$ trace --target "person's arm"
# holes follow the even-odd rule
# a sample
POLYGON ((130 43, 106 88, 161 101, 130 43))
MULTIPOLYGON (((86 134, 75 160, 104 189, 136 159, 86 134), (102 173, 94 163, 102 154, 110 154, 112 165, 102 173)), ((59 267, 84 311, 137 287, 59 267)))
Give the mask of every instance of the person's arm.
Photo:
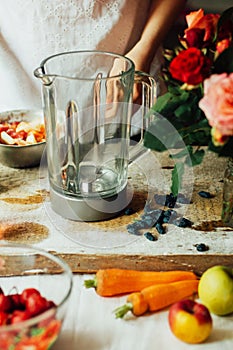
POLYGON ((155 54, 158 48, 162 43, 166 35, 175 21, 178 17, 184 7, 186 0, 151 0, 151 5, 147 21, 146 23, 140 39, 136 44, 126 55, 128 57, 133 60, 135 64, 136 70, 140 70, 145 72, 149 72, 149 68, 155 54))

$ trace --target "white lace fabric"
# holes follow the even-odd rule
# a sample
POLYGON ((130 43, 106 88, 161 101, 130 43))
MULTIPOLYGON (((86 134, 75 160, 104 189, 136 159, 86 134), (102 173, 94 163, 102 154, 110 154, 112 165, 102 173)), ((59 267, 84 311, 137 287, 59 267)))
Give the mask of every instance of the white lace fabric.
POLYGON ((0 110, 6 110, 24 108, 41 108, 41 99, 40 84, 33 74, 34 69, 38 67, 43 59, 56 53, 74 50, 94 49, 103 50, 124 54, 139 40, 147 16, 150 0, 48 0, 1 0, 0 5, 0 75, 1 79, 0 98, 0 110))

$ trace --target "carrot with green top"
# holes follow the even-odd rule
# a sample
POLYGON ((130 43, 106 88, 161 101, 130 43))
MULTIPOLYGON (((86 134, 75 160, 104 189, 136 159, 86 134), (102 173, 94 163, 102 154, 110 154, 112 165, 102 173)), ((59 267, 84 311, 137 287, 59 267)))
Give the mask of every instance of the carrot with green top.
POLYGON ((159 284, 150 286, 145 288, 139 292, 132 293, 127 297, 126 304, 117 308, 115 311, 116 318, 122 318, 130 311, 136 316, 140 316, 148 312, 153 312, 158 311, 167 307, 187 297, 190 297, 198 292, 198 288, 199 280, 184 280, 182 281, 175 282, 164 284, 159 284))
POLYGON ((94 279, 84 281, 84 285, 88 288, 95 288, 97 293, 101 296, 112 296, 129 293, 140 291, 144 288, 156 284, 161 284, 174 282, 184 280, 197 280, 197 277, 194 272, 181 270, 163 271, 144 271, 121 269, 101 269, 98 270, 94 279))

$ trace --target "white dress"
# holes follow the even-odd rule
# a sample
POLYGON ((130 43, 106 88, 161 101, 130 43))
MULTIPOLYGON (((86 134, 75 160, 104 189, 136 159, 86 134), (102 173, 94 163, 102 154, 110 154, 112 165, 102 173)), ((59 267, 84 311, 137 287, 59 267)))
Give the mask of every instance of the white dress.
MULTIPOLYGON (((57 53, 73 50, 96 49, 110 51, 124 54, 133 47, 140 37, 145 23, 150 5, 150 0, 48 0, 1 0, 0 7, 0 111, 25 108, 41 108, 41 90, 40 83, 34 76, 33 72, 40 64, 44 58, 57 53)), ((153 74, 160 67, 156 56, 151 69, 153 74)))

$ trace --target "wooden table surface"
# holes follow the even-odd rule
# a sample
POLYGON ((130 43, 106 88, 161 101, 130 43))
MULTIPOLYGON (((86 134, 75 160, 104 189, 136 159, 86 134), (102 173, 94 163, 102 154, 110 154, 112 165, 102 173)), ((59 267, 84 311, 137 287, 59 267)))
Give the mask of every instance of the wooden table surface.
POLYGON ((233 228, 224 227, 221 221, 222 181, 227 159, 219 158, 214 154, 207 152, 204 162, 193 169, 187 169, 183 188, 181 192, 190 199, 190 203, 181 205, 175 210, 181 215, 191 220, 193 224, 191 228, 180 228, 172 224, 167 225, 165 234, 159 234, 154 228, 150 230, 156 237, 156 241, 150 241, 144 237, 144 231, 138 236, 128 233, 126 226, 141 218, 146 201, 153 199, 154 194, 169 193, 170 189, 170 181, 173 164, 167 153, 148 152, 129 167, 129 182, 133 195, 130 207, 135 211, 130 215, 122 214, 115 218, 107 221, 91 223, 70 221, 63 218, 54 213, 50 205, 47 169, 42 167, 27 169, 16 169, 0 166, 0 212, 1 217, 0 230, 1 238, 10 242, 28 243, 46 249, 60 256, 69 263, 74 272, 91 273, 100 268, 113 267, 158 270, 185 269, 192 270, 200 274, 208 267, 217 264, 233 265, 233 228), (208 251, 200 252, 195 248, 198 243, 203 243, 210 247, 208 251), (212 193, 211 199, 202 198, 197 193, 202 190, 212 193))
MULTIPOLYGON (((190 197, 191 202, 176 209, 179 213, 193 221, 193 227, 181 229, 169 223, 166 234, 161 235, 155 232, 157 241, 148 241, 143 234, 136 236, 128 233, 126 226, 140 218, 147 200, 151 200, 155 193, 168 193, 172 166, 170 159, 166 154, 155 154, 151 152, 142 157, 137 163, 130 166, 129 173, 129 182, 134 191, 131 206, 135 211, 132 215, 123 215, 108 221, 95 223, 73 222, 59 217, 51 210, 47 174, 47 169, 36 168, 32 169, 13 169, 0 166, 0 234, 2 239, 8 242, 28 243, 52 252, 67 261, 74 272, 74 284, 67 316, 61 333, 53 348, 55 350, 67 349, 72 350, 149 350, 153 349, 196 350, 197 345, 188 345, 175 338, 168 327, 168 309, 138 318, 130 316, 125 320, 115 319, 113 312, 115 308, 125 303, 125 297, 103 298, 97 295, 93 289, 86 289, 83 284, 85 279, 93 277, 92 273, 100 268, 117 267, 157 270, 183 269, 192 270, 200 274, 208 267, 217 264, 233 265, 233 230, 223 226, 220 219, 222 191, 222 181, 226 160, 217 158, 212 154, 208 154, 203 164, 194 169, 194 174, 187 171, 183 193, 190 197), (209 251, 198 252, 195 246, 199 243, 204 243, 209 246, 209 251), (210 199, 201 198, 197 193, 202 190, 208 191, 214 196, 210 199)), ((233 316, 221 317, 213 315, 213 330, 207 341, 198 345, 198 350, 231 350, 233 343, 233 316)))

